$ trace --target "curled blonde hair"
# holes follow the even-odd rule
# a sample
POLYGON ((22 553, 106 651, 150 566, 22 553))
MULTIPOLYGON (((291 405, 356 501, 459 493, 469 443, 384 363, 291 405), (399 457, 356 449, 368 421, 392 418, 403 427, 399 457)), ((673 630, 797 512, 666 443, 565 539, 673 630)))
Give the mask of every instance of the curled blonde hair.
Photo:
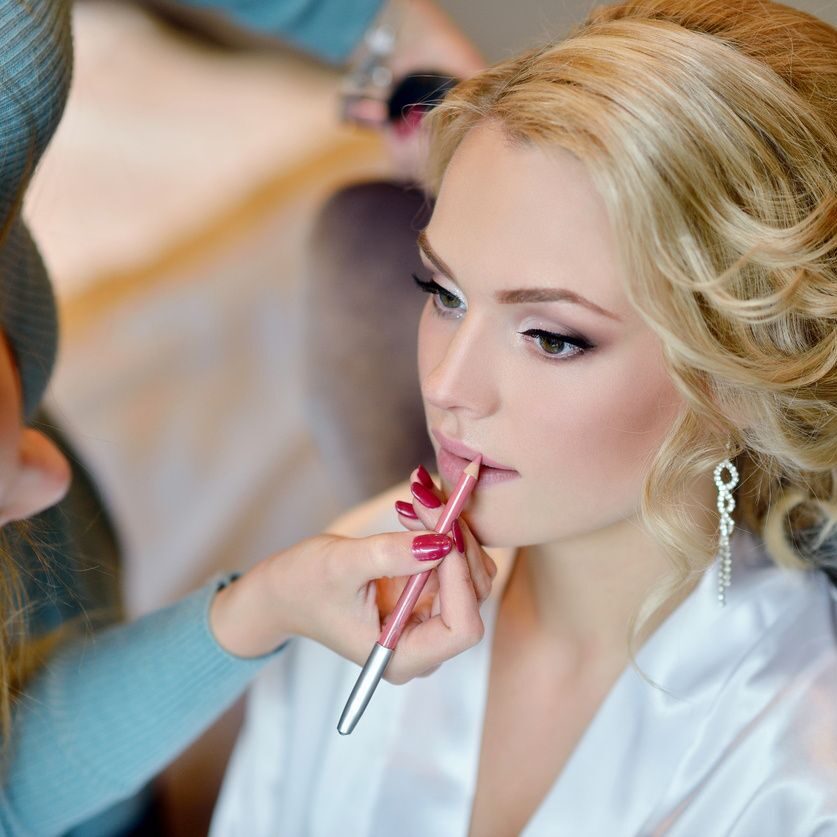
POLYGON ((686 404, 646 473, 640 510, 645 524, 671 557, 673 573, 651 592, 631 624, 631 660, 638 633, 656 611, 689 587, 714 559, 718 541, 697 525, 688 499, 691 487, 727 455, 727 443, 742 480, 736 490, 735 523, 761 536, 772 559, 781 566, 837 572, 837 30, 814 17, 767 0, 636 0, 596 9, 567 39, 542 45, 492 67, 457 86, 427 118, 430 134, 429 191, 436 191, 452 155, 467 132, 484 119, 501 125, 510 142, 566 149, 583 161, 605 203, 617 238, 631 303, 662 342, 666 367, 686 404))

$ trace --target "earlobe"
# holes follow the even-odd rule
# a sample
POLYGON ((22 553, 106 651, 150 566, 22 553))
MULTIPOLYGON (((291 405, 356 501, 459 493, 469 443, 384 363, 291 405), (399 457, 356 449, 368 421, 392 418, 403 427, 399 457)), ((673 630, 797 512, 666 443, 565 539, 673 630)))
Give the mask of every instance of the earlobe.
POLYGON ((70 484, 71 472, 68 461, 55 444, 40 432, 26 427, 21 434, 18 455, 18 467, 16 477, 7 489, 5 501, 0 509, 0 525, 30 517, 57 503, 65 496, 70 484))

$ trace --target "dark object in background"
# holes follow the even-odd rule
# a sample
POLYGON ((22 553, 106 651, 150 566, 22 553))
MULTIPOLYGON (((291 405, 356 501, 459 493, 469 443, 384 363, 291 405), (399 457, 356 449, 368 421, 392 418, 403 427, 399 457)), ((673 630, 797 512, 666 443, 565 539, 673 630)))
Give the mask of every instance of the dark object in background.
POLYGON ((394 85, 387 102, 387 113, 389 122, 396 122, 402 119, 408 119, 416 112, 416 116, 421 116, 442 101, 447 92, 459 83, 459 79, 430 70, 413 72, 405 76, 394 85))
POLYGON ((412 129, 420 120, 421 116, 442 101, 447 92, 459 83, 459 79, 434 70, 422 70, 412 72, 395 81, 389 81, 389 69, 384 63, 377 67, 382 78, 374 82, 375 72, 370 72, 371 81, 364 76, 347 75, 341 95, 340 118, 345 121, 371 128, 379 128, 387 122, 395 127, 409 124, 412 129))
POLYGON ((330 480, 345 509, 403 481, 419 463, 435 471, 435 456, 427 431, 416 362, 417 327, 426 299, 416 290, 411 274, 427 275, 416 246, 416 233, 428 223, 433 204, 418 187, 373 180, 348 186, 331 196, 318 215, 312 231, 307 277, 303 285, 302 355, 304 366, 304 406, 313 438, 329 466, 330 480))

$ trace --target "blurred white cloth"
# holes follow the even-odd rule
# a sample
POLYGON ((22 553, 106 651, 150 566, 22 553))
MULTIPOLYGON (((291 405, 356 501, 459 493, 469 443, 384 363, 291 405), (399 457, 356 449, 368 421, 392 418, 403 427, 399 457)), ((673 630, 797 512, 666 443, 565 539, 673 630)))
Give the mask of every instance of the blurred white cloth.
POLYGON ((116 518, 125 548, 125 591, 130 614, 140 614, 184 594, 218 571, 239 569, 321 529, 339 509, 329 489, 328 468, 312 441, 302 409, 302 383, 299 356, 299 250, 274 251, 279 235, 304 235, 303 215, 280 213, 242 238, 238 246, 186 270, 130 299, 117 301, 66 340, 47 403, 95 474, 116 518))
POLYGON ((84 0, 73 4, 74 63, 72 88, 60 126, 28 190, 26 200, 26 214, 62 299, 81 292, 114 273, 142 265, 195 232, 278 173, 293 169, 338 141, 337 97, 339 72, 287 50, 233 50, 214 46, 166 25, 139 4, 84 0))
MULTIPOLYGON (((732 535, 733 579, 724 609, 717 602, 718 561, 640 650, 637 661, 649 676, 673 693, 672 697, 646 683, 629 665, 618 678, 561 773, 523 831, 525 837, 611 837, 664 834, 673 837, 835 837, 837 833, 837 596, 823 573, 785 572, 768 559, 758 538, 738 528, 732 535)), ((482 605, 486 632, 481 643, 445 663, 433 674, 398 687, 382 680, 354 733, 341 737, 335 727, 360 668, 314 642, 297 638, 258 678, 250 694, 247 718, 229 767, 212 826, 211 837, 243 837, 351 834, 355 837, 465 837, 475 789, 494 629, 502 587, 499 572, 490 598, 482 605)), ((336 526, 345 534, 365 534, 393 527, 392 501, 409 493, 405 483, 336 526)))
POLYGON ((56 286, 62 321, 60 353, 47 404, 97 480, 114 514, 125 550, 125 593, 129 615, 144 613, 191 590, 217 571, 239 569, 321 529, 342 508, 330 490, 328 465, 317 450, 303 413, 299 324, 309 227, 319 205, 336 185, 386 171, 386 161, 376 139, 340 128, 335 113, 339 73, 284 50, 244 51, 207 46, 160 23, 137 5, 96 1, 74 5, 75 72, 65 116, 29 191, 25 209, 56 286))

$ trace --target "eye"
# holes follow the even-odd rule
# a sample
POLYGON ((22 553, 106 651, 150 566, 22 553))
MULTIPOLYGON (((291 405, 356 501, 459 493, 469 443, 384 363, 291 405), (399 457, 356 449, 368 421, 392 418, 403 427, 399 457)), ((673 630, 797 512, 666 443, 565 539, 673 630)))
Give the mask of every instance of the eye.
POLYGON ((434 301, 435 308, 443 315, 447 312, 461 312, 464 308, 463 300, 434 281, 432 280, 423 280, 415 274, 412 274, 413 279, 420 289, 426 293, 433 294, 436 298, 434 301))
POLYGON ((582 355, 594 347, 592 343, 581 337, 573 337, 540 329, 531 329, 520 333, 525 337, 531 338, 539 347, 543 356, 547 356, 548 360, 558 359, 563 360, 582 355), (572 351, 565 353, 561 350, 569 347, 572 351))

